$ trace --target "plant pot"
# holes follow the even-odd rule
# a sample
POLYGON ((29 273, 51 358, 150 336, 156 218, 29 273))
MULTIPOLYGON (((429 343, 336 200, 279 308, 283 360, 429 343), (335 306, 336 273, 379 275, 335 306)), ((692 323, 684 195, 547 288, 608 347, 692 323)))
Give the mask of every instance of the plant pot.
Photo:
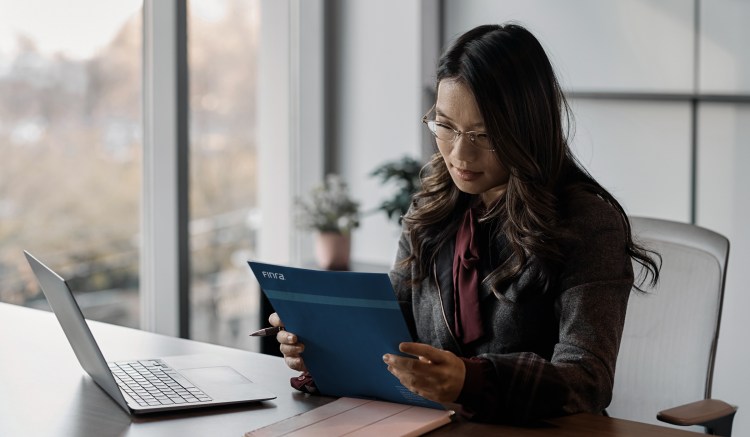
POLYGON ((348 233, 344 234, 333 232, 321 232, 316 234, 315 239, 315 256, 319 267, 328 270, 349 270, 350 260, 351 234, 348 233))

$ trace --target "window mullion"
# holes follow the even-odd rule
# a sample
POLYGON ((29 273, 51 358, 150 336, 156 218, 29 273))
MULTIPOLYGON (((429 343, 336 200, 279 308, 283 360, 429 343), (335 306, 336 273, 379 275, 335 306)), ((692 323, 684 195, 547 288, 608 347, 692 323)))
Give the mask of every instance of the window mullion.
POLYGON ((141 327, 146 330, 174 336, 188 336, 187 313, 189 260, 188 255, 187 155, 188 151, 187 130, 187 85, 186 18, 185 1, 144 0, 143 11, 143 99, 144 129, 141 243, 141 327))

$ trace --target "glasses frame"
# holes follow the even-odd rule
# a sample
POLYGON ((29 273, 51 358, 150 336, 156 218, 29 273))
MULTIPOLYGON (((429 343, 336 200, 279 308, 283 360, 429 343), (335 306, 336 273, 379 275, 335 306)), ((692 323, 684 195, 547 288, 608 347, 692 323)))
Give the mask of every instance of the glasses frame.
POLYGON ((489 138, 487 132, 477 131, 464 131, 458 130, 448 124, 432 119, 427 118, 430 113, 436 108, 434 104, 427 113, 421 118, 421 122, 426 126, 431 133, 436 139, 436 140, 445 141, 453 145, 461 136, 466 135, 469 139, 469 143, 481 150, 491 152, 495 151, 495 147, 487 148, 481 146, 476 143, 476 138, 480 135, 485 135, 489 138), (454 136, 452 140, 445 140, 438 137, 436 131, 429 124, 440 125, 446 127, 454 132, 454 136))

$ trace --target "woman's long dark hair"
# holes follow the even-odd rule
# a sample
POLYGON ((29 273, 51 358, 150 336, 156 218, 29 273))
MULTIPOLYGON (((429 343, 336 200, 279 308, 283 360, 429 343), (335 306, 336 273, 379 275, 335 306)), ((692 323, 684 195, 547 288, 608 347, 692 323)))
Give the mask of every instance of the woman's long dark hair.
MULTIPOLYGON (((523 272, 532 254, 541 268, 536 280, 541 287, 546 288, 563 260, 563 243, 570 236, 562 221, 563 199, 582 191, 594 193, 615 208, 620 214, 627 235, 626 249, 630 257, 645 268, 636 287, 640 290, 649 274, 651 286, 658 282, 660 256, 640 246, 632 240, 630 224, 625 211, 613 196, 590 176, 573 155, 568 144, 568 132, 571 124, 569 107, 542 46, 531 33, 517 24, 479 26, 460 36, 440 59, 437 71, 437 84, 446 79, 459 80, 471 89, 475 97, 488 134, 496 146, 494 152, 497 158, 510 172, 505 197, 480 220, 503 224, 495 229, 495 235, 505 234, 512 255, 487 278, 496 291, 501 284, 516 278, 523 272)), ((414 197, 414 206, 404 219, 412 243, 412 254, 403 263, 416 263, 416 283, 422 280, 430 273, 439 249, 450 240, 457 230, 459 220, 471 201, 471 195, 460 192, 454 183, 440 154, 436 153, 423 171, 422 188, 414 197)))

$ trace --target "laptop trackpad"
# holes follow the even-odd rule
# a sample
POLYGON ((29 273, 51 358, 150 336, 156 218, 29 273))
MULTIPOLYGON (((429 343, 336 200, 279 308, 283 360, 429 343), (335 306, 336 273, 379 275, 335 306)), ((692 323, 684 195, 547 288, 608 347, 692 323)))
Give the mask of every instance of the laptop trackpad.
POLYGON ((206 368, 182 369, 178 370, 181 374, 215 400, 236 400, 251 397, 257 387, 248 379, 230 367, 208 367, 206 368))
POLYGON ((181 369, 178 371, 195 385, 217 401, 228 400, 236 400, 251 397, 251 395, 256 389, 256 385, 251 381, 230 367, 222 366, 212 367, 186 369, 181 369))
POLYGON ((254 382, 235 368, 229 366, 216 357, 201 355, 185 355, 174 357, 167 357, 163 360, 181 375, 203 391, 212 398, 214 402, 229 402, 256 401, 273 399, 277 396, 254 382))
POLYGON ((252 382, 230 367, 223 366, 221 367, 212 367, 188 369, 180 369, 179 372, 198 387, 207 389, 211 386, 231 385, 250 384, 252 382))

